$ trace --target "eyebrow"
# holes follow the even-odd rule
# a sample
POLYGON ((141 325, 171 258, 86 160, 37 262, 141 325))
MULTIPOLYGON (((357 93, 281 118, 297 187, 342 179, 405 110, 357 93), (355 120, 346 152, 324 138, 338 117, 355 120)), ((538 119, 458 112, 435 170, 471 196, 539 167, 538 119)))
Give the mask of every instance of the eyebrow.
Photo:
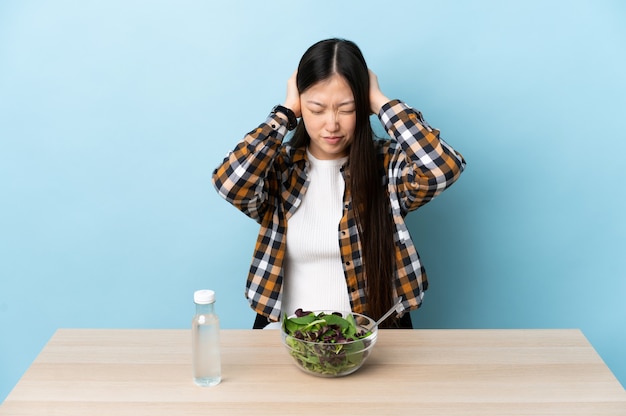
MULTIPOLYGON (((307 100, 307 103, 315 105, 326 108, 327 106, 314 100, 307 100)), ((337 107, 340 107, 353 104, 356 102, 353 100, 348 100, 350 101, 346 101, 339 104, 338 105, 337 107)))

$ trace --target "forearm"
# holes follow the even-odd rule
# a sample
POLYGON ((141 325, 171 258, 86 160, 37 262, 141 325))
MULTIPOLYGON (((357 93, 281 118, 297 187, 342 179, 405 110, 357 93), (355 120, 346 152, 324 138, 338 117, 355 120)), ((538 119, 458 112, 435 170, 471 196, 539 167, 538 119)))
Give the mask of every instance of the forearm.
POLYGON ((465 161, 460 153, 456 151, 441 138, 438 130, 432 128, 426 123, 421 114, 404 103, 397 100, 393 100, 383 105, 378 115, 381 122, 389 134, 400 146, 405 160, 401 161, 403 168, 403 182, 407 187, 406 191, 411 194, 411 199, 408 203, 409 209, 413 209, 429 201, 456 181, 464 169, 465 161))
POLYGON ((269 116, 267 120, 254 130, 247 134, 225 158, 213 173, 212 181, 218 193, 225 199, 247 215, 258 220, 263 211, 263 204, 267 197, 265 188, 268 173, 276 156, 279 151, 283 138, 287 132, 286 123, 279 115, 274 114, 269 116))

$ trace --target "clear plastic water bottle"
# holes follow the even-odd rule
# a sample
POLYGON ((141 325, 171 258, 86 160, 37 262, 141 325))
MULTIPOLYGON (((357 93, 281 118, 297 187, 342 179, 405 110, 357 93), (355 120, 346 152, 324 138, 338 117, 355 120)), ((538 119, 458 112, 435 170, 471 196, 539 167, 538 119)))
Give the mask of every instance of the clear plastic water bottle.
POLYGON ((215 297, 215 292, 211 290, 199 290, 194 292, 194 302, 196 306, 196 312, 192 322, 192 330, 193 378, 195 383, 200 386, 214 386, 220 383, 221 379, 221 366, 219 342, 219 319, 214 309, 215 297))

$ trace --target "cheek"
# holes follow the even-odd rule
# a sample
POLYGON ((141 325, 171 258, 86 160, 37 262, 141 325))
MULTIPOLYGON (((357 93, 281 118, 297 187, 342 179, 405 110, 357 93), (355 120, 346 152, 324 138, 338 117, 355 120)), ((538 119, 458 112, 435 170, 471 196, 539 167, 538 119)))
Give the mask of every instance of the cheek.
POLYGON ((315 117, 310 117, 303 113, 302 116, 302 120, 306 129, 307 133, 312 137, 316 135, 316 132, 319 131, 320 127, 320 123, 317 121, 315 117))
POLYGON ((356 118, 352 118, 354 119, 348 121, 344 124, 344 128, 347 134, 351 137, 355 136, 354 135, 355 128, 356 124, 356 118))

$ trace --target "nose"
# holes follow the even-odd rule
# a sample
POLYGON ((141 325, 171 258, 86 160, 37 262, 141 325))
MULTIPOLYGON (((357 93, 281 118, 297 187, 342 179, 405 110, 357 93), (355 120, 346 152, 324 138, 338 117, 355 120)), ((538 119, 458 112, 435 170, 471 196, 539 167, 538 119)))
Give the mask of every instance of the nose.
POLYGON ((326 126, 325 126, 327 131, 332 132, 336 131, 339 129, 339 125, 338 116, 337 112, 331 111, 330 111, 328 117, 326 121, 326 126))

